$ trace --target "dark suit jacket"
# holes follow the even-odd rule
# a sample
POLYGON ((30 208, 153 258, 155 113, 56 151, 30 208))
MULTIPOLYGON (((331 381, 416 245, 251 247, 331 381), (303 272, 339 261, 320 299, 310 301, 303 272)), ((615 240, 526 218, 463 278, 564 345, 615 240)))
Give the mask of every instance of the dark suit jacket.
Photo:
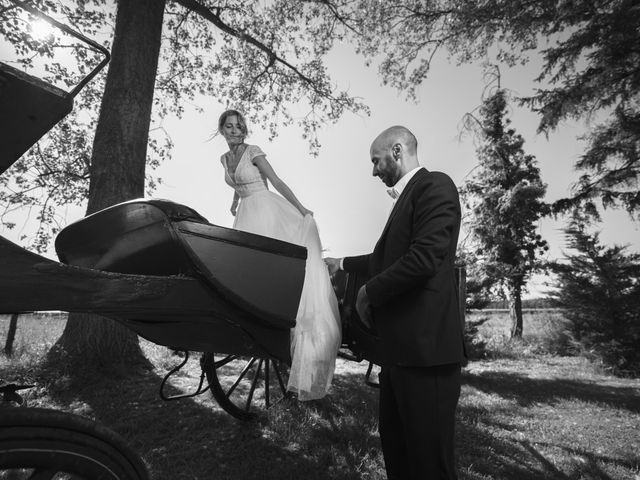
POLYGON ((447 175, 439 172, 430 172, 423 168, 413 176, 396 202, 380 238, 371 254, 345 258, 343 265, 346 271, 360 271, 371 276, 365 287, 373 309, 373 318, 381 340, 383 357, 387 365, 430 366, 461 362, 465 356, 461 321, 458 306, 458 293, 455 281, 454 261, 461 217, 459 198, 455 185, 447 175))

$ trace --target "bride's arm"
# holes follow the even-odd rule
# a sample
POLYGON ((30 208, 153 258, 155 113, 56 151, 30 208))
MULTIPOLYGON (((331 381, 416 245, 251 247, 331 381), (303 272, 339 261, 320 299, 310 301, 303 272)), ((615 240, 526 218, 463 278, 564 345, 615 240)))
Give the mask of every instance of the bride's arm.
POLYGON ((264 155, 260 155, 255 157, 252 161, 264 177, 266 177, 276 190, 297 209, 298 209, 303 216, 307 214, 313 215, 313 212, 305 208, 300 202, 288 186, 279 178, 270 164, 264 155))
MULTIPOLYGON (((234 194, 230 210, 233 216, 236 216, 238 203, 239 201, 239 196, 236 190, 235 192, 234 190, 234 194)), ((220 157, 220 161, 223 166, 223 167, 225 169, 225 173, 227 171, 226 154, 224 154, 220 157)))
POLYGON ((238 203, 239 199, 239 196, 237 192, 234 192, 234 194, 232 204, 230 208, 230 210, 233 216, 236 216, 238 203))

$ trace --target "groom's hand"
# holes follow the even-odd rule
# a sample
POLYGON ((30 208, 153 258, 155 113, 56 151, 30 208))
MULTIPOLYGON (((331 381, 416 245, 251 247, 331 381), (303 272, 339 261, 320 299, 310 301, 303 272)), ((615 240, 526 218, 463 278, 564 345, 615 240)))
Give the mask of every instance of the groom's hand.
POLYGON ((356 309, 359 315, 361 320, 367 328, 371 329, 372 320, 371 316, 372 308, 367 295, 366 289, 366 285, 363 285, 359 290, 357 295, 356 302, 356 309))
POLYGON ((340 259, 329 257, 325 257, 324 260, 328 268, 329 272, 331 276, 335 275, 336 272, 340 270, 340 259))

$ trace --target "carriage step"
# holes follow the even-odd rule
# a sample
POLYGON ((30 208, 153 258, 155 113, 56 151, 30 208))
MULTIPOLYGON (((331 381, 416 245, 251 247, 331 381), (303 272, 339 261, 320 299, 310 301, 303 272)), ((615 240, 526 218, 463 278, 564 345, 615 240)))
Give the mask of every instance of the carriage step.
POLYGON ((0 174, 4 172, 60 120, 71 111, 73 104, 73 98, 64 91, 24 72, 4 63, 0 62, 0 129, 2 133, 0 137, 0 174))

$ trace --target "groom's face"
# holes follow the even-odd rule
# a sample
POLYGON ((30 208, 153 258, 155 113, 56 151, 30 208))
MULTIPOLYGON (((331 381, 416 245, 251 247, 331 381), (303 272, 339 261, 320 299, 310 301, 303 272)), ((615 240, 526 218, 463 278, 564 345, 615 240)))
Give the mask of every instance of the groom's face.
POLYGON ((393 187, 399 179, 400 166, 397 161, 393 156, 392 150, 385 145, 378 145, 375 141, 370 150, 370 154, 373 165, 372 175, 379 177, 382 182, 388 187, 393 187))

